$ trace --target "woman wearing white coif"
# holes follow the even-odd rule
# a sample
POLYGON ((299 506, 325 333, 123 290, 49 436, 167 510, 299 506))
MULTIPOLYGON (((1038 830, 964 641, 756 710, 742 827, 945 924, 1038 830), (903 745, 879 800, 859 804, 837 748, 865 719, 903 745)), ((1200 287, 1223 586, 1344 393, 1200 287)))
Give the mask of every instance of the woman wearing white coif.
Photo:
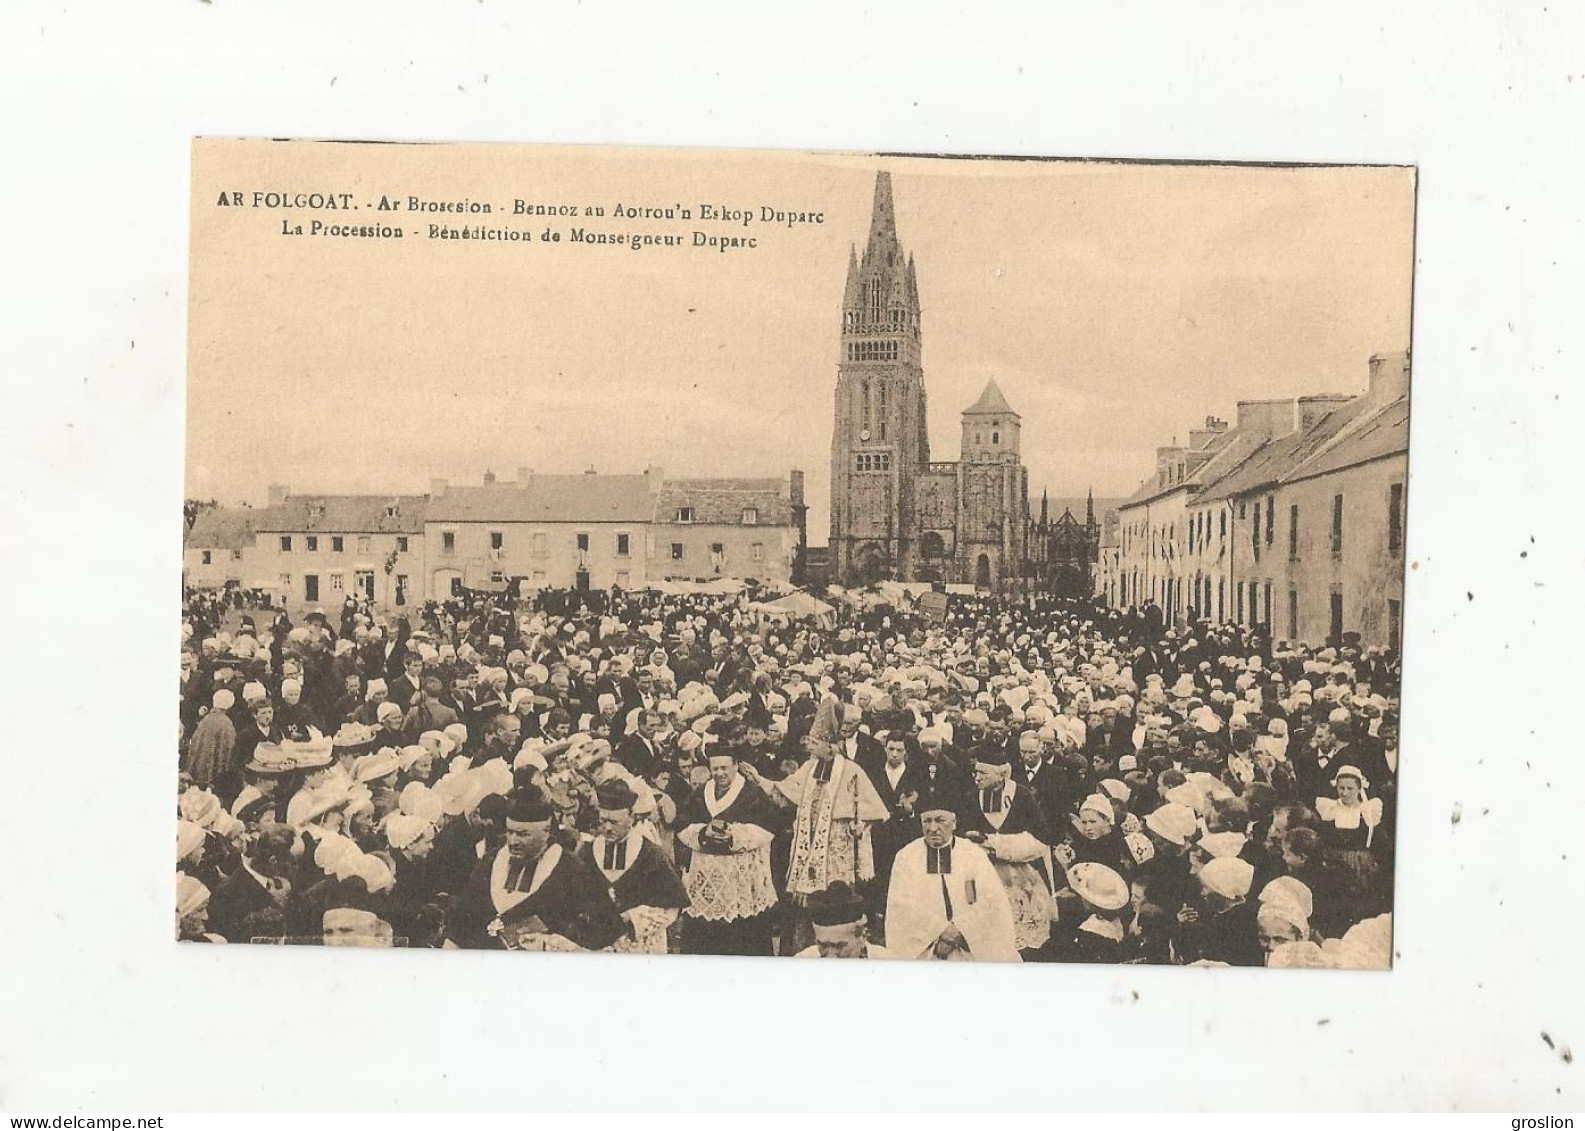
POLYGON ((1319 832, 1326 856, 1339 882, 1339 894, 1358 903, 1362 909, 1381 893, 1378 866, 1373 844, 1383 813, 1382 800, 1366 796, 1369 784, 1360 769, 1345 764, 1335 772, 1332 784, 1337 794, 1336 799, 1317 797, 1315 807, 1320 820, 1319 832))
POLYGON ((1381 823, 1383 809, 1381 799, 1367 797, 1369 783, 1357 767, 1346 765, 1339 768, 1331 782, 1336 792, 1336 798, 1317 797, 1315 808, 1323 823, 1322 834, 1323 843, 1332 848, 1347 851, 1367 851, 1371 848, 1377 826, 1381 823))

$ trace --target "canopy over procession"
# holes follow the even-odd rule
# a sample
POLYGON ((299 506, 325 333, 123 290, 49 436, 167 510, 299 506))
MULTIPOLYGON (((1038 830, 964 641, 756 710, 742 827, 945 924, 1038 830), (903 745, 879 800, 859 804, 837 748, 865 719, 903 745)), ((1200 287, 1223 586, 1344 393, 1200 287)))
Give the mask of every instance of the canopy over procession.
POLYGON ((182 623, 175 932, 187 941, 944 960, 1385 968, 1390 964, 1399 670, 1396 654, 1345 637, 1322 648, 1210 623, 1166 628, 1155 606, 1123 611, 1058 597, 1007 598, 879 592, 827 604, 803 593, 761 604, 745 593, 545 591, 523 604, 505 594, 472 593, 393 619, 354 598, 329 614, 245 613, 201 592, 188 595, 182 623))

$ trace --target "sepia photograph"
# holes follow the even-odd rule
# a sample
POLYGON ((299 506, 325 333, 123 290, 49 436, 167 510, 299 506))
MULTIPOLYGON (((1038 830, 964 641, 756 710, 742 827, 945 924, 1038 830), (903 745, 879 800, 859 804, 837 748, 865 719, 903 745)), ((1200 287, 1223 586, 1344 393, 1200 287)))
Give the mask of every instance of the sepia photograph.
POLYGON ((692 955, 1383 970, 1392 967, 1405 572, 1416 172, 1412 166, 1158 162, 769 151, 335 142, 206 137, 193 141, 174 920, 182 942, 692 955))

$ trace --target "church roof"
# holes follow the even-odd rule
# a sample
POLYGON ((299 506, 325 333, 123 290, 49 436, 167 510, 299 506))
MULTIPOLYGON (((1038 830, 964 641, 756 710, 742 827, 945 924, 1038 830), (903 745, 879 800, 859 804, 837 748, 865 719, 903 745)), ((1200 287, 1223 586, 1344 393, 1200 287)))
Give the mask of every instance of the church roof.
POLYGON ((963 411, 963 415, 1019 415, 1010 407, 994 378, 989 380, 976 403, 963 411))

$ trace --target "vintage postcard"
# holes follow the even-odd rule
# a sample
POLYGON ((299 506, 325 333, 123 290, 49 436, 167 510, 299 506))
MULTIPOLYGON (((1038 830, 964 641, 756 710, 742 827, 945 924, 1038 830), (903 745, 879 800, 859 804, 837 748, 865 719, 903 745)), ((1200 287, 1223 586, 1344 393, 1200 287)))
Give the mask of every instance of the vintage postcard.
POLYGON ((1398 166, 1293 166, 204 138, 194 142, 175 925, 184 941, 804 957, 1386 969, 1391 961, 1416 171, 1398 166))

